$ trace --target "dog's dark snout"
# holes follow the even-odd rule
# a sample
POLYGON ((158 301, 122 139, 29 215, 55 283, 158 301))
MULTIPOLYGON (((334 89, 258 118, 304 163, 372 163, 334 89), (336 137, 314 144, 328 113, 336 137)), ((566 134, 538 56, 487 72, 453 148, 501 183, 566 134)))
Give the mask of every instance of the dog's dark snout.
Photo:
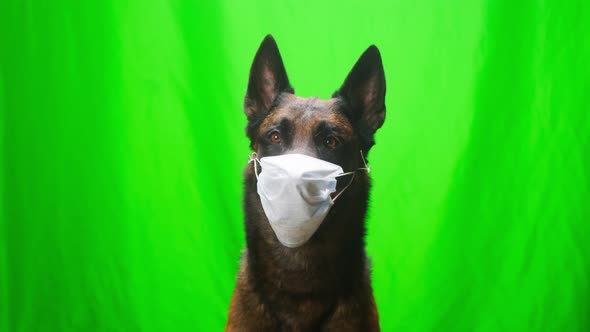
POLYGON ((317 152, 310 148, 304 147, 300 147, 298 148, 292 149, 285 152, 285 154, 300 154, 315 158, 318 158, 318 156, 317 152))

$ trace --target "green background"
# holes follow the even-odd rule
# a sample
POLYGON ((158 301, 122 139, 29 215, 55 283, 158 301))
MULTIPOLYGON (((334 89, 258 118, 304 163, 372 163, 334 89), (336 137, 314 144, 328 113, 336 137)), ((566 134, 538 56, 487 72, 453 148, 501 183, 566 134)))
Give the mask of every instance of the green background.
POLYGON ((249 157, 242 106, 250 63, 262 38, 271 32, 278 41, 291 82, 299 95, 327 97, 338 88, 361 53, 373 42, 381 49, 387 80, 387 117, 369 157, 374 181, 368 227, 368 253, 372 259, 373 283, 383 331, 590 331, 590 2, 582 0, 508 1, 374 1, 319 3, 315 1, 148 1, 144 0, 66 1, 2 0, 0 12, 0 331, 222 331, 244 241, 241 204, 242 171, 249 157))

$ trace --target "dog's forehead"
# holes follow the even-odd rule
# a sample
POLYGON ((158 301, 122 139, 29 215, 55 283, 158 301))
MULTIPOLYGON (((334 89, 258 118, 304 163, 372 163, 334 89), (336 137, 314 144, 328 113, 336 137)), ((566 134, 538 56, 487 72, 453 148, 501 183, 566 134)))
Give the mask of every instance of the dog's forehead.
POLYGON ((280 103, 267 118, 264 122, 268 124, 283 119, 287 119, 301 123, 304 122, 316 122, 323 121, 340 123, 346 121, 346 117, 338 111, 339 105, 338 100, 334 98, 327 100, 320 99, 315 97, 306 98, 290 94, 283 96, 280 103))
POLYGON ((335 108, 336 99, 325 100, 314 97, 308 98, 300 97, 292 95, 289 95, 285 100, 281 108, 285 109, 292 113, 296 113, 298 117, 306 117, 317 116, 321 117, 326 115, 335 108))

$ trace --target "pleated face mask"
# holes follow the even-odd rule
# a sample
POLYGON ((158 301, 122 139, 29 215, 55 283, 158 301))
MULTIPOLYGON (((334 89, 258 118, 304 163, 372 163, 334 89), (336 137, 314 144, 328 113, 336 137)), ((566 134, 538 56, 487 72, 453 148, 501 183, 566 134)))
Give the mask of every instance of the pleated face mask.
POLYGON ((337 198, 353 181, 355 172, 360 169, 369 172, 368 166, 344 173, 341 167, 326 161, 300 154, 287 154, 257 159, 256 153, 252 153, 250 159, 254 164, 257 181, 257 189, 264 211, 277 238, 283 245, 292 248, 300 246, 306 243, 319 227, 337 198), (344 175, 353 175, 347 185, 332 199, 331 194, 336 191, 337 182, 336 178, 344 175), (261 165, 261 171, 258 175, 257 164, 261 165))

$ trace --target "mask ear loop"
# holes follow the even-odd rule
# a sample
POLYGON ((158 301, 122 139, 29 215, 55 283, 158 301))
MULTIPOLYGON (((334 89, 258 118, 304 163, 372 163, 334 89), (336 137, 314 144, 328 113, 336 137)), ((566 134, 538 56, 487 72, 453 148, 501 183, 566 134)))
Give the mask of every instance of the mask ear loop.
POLYGON ((341 176, 345 175, 352 174, 351 180, 348 183, 332 200, 332 203, 334 203, 339 196, 351 185, 354 179, 356 172, 357 171, 352 171, 354 172, 349 172, 339 175, 341 176))
POLYGON ((366 161, 362 150, 360 150, 361 157, 363 161, 363 164, 366 166, 363 168, 358 168, 361 169, 366 170, 368 174, 369 172, 370 174, 370 167, 368 166, 366 161))
POLYGON ((370 168, 367 164, 363 154, 362 150, 360 150, 361 157, 365 166, 366 167, 358 168, 356 170, 338 175, 338 177, 352 174, 352 178, 351 179, 348 183, 332 200, 332 202, 335 202, 338 197, 351 185, 354 179, 356 172, 360 170, 364 170, 368 173, 370 173, 370 168))
POLYGON ((252 152, 252 153, 250 156, 248 163, 253 162, 254 164, 255 175, 258 181, 258 176, 257 163, 260 163, 259 158, 258 160, 257 154, 256 152, 252 152))

